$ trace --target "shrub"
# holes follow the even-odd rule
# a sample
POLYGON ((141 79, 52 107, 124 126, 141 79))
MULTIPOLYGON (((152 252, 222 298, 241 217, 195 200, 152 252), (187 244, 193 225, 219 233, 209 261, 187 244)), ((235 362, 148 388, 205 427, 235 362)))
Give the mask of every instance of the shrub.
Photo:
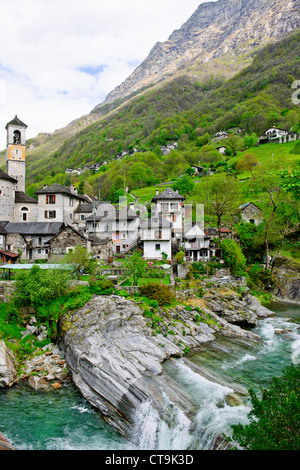
POLYGON ((151 283, 148 283, 150 284, 140 287, 140 291, 142 295, 149 298, 157 301, 160 306, 168 304, 172 304, 175 300, 175 297, 173 292, 170 286, 151 283))
POLYGON ((221 244, 221 248, 223 251, 223 257, 227 266, 229 266, 235 274, 236 274, 245 267, 246 263, 246 259, 238 243, 233 240, 229 239, 224 239, 221 244))
POLYGON ((62 270, 43 270, 37 265, 31 268, 28 272, 22 271, 16 275, 15 290, 13 299, 17 306, 23 307, 24 306, 30 306, 37 307, 46 303, 50 300, 66 293, 69 286, 70 274, 62 270))
POLYGON ((114 284, 112 280, 106 278, 98 279, 94 277, 91 277, 89 281, 89 287, 90 291, 92 294, 101 295, 110 295, 113 293, 114 289, 114 284))
POLYGON ((300 446, 300 436, 299 432, 300 424, 300 367, 293 365, 285 369, 281 378, 273 378, 269 389, 263 389, 261 401, 257 396, 253 390, 249 391, 251 397, 252 409, 248 416, 249 420, 249 424, 245 425, 232 425, 233 433, 232 440, 236 442, 243 448, 247 450, 299 450, 300 446))

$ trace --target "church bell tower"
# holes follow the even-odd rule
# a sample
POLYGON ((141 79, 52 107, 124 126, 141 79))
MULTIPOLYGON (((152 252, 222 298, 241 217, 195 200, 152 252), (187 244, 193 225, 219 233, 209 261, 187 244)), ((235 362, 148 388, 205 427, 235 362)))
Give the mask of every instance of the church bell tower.
POLYGON ((25 192, 25 183, 26 161, 26 133, 27 125, 22 122, 16 115, 15 118, 6 125, 7 135, 6 167, 7 174, 17 180, 16 190, 19 191, 25 192))

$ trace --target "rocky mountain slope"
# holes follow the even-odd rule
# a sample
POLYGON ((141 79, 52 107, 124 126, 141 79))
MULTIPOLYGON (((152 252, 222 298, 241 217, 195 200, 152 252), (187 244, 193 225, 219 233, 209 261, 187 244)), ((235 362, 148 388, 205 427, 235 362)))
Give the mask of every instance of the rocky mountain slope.
POLYGON ((230 53, 234 55, 244 54, 263 45, 280 39, 300 26, 300 0, 220 0, 216 2, 202 3, 187 22, 178 30, 174 31, 167 41, 155 45, 149 55, 125 81, 107 96, 105 103, 112 102, 151 84, 156 83, 187 68, 197 64, 200 68, 212 60, 230 53))

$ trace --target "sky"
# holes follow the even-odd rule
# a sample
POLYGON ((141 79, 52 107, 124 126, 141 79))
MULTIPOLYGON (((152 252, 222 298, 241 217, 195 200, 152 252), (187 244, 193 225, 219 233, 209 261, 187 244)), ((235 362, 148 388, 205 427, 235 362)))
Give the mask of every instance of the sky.
POLYGON ((93 108, 104 100, 108 93, 123 82, 148 55, 151 49, 156 43, 165 41, 175 29, 179 29, 189 18, 203 1, 199 0, 108 0, 12 0, 0 0, 0 117, 0 151, 6 147, 6 136, 5 125, 17 114, 20 119, 28 125, 27 138, 35 137, 41 132, 52 132, 65 126, 75 119, 90 113, 93 108))

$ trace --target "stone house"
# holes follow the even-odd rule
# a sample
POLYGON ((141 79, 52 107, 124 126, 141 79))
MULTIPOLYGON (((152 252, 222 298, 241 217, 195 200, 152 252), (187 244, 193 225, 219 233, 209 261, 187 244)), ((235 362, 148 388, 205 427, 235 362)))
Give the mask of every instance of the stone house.
POLYGON ((63 224, 58 231, 52 238, 47 241, 46 245, 48 246, 49 252, 51 256, 64 255, 69 252, 75 249, 77 245, 83 246, 89 249, 88 239, 81 233, 73 227, 68 225, 63 224))
POLYGON ((253 203, 251 201, 240 206, 239 209, 240 210, 242 219, 244 222, 253 224, 257 226, 263 221, 263 213, 261 209, 253 203))
POLYGON ((33 261, 39 259, 48 259, 50 252, 49 242, 53 236, 57 234, 64 224, 57 222, 37 222, 19 223, 9 222, 4 227, 5 233, 5 249, 20 255, 20 259, 33 261))

